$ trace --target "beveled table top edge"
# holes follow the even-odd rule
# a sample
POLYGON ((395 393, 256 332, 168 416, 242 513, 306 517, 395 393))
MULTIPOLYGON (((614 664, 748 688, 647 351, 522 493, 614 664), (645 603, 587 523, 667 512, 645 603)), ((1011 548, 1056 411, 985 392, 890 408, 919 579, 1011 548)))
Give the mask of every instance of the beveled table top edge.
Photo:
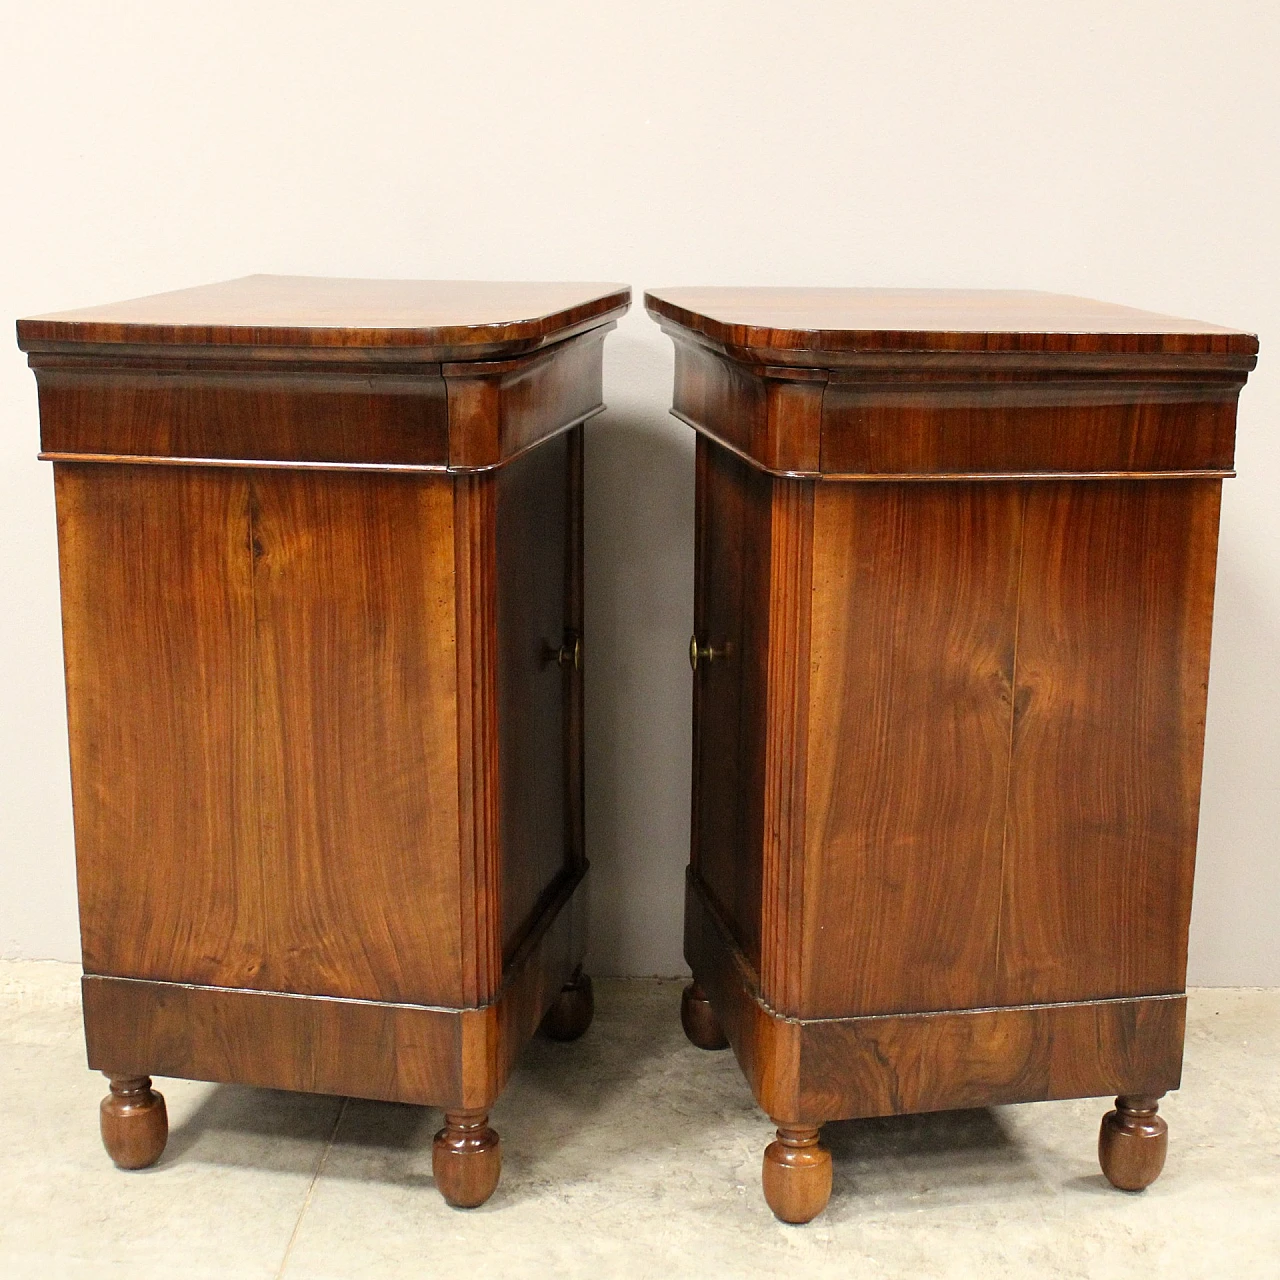
POLYGON ((61 347, 240 348, 258 349, 431 351, 431 359, 486 358, 527 352, 617 319, 631 306, 631 286, 611 283, 370 280, 347 278, 257 275, 99 306, 21 318, 17 323, 18 346, 27 352, 61 347))
POLYGON ((1073 296, 1036 291, 735 288, 729 287, 683 287, 646 290, 643 302, 652 317, 756 362, 819 364, 821 355, 848 356, 860 353, 943 353, 1100 355, 1257 356, 1258 336, 1249 332, 1073 296))

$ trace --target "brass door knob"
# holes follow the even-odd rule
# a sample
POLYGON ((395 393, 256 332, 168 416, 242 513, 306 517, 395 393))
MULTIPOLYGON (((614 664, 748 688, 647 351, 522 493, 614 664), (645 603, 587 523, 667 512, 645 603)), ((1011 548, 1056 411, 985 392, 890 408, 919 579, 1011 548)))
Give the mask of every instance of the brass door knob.
POLYGON ((544 663, 556 662, 561 668, 571 667, 575 671, 581 671, 583 658, 583 644, 581 636, 571 632, 567 632, 563 643, 557 647, 544 643, 543 656, 544 663))
POLYGON ((691 668, 696 672, 700 662, 708 664, 728 656, 728 645, 717 648, 709 644, 699 645, 696 634, 691 636, 688 651, 691 668))
POLYGON ((560 645, 557 655, 557 662, 562 667, 571 666, 576 671, 581 671, 583 656, 583 643, 580 636, 573 635, 570 644, 567 639, 565 644, 560 645))

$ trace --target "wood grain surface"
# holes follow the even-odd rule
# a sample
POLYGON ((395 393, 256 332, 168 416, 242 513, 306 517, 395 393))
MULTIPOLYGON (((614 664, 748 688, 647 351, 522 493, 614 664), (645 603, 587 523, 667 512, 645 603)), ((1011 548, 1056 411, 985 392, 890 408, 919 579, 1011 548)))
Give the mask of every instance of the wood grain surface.
POLYGON ((1009 797, 1006 815, 996 1003, 1107 997, 1183 990, 1197 833, 1221 484, 1210 480, 1036 485, 1027 488, 1009 797))
POLYGON ((1006 802, 1024 489, 1015 485, 914 486, 822 484, 815 488, 811 703, 808 740, 807 847, 803 900, 803 934, 783 949, 792 967, 803 957, 802 995, 783 1002, 770 985, 765 994, 781 1011, 813 1017, 961 1007, 992 1002, 1006 802))
POLYGON ((1154 313, 1085 298, 1034 291, 986 290, 763 287, 665 287, 645 292, 645 305, 652 315, 750 356, 751 352, 895 350, 916 352, 949 351, 1016 351, 1157 353, 1257 353, 1255 335, 1217 325, 1154 313))
POLYGON ((463 1004, 457 917, 447 904, 458 901, 458 789, 454 728, 453 484, 402 477, 72 465, 57 468, 65 640, 85 971, 325 995, 463 1004))
POLYGON ((139 1063, 149 1063, 155 1074, 454 1108, 489 1108, 503 1088, 519 1053, 570 976, 580 967, 585 941, 585 899, 579 878, 566 882, 510 963, 495 1001, 477 1009, 442 1008, 386 1001, 368 1001, 90 975, 82 983, 89 1066, 119 1076, 140 1072, 139 1063))
POLYGON ((569 681, 580 681, 581 673, 558 663, 556 652, 572 629, 567 592, 570 521, 568 500, 570 440, 563 434, 498 471, 496 492, 497 656, 497 711, 501 804, 503 951, 508 958, 533 923, 547 894, 554 893, 559 876, 570 874, 575 852, 572 846, 574 820, 568 810, 569 681))
POLYGON ((606 335, 613 327, 612 321, 540 352, 507 360, 444 364, 442 370, 448 392, 450 469, 457 471, 490 467, 518 456, 535 444, 602 411, 602 349, 606 335))
POLYGON ((806 796, 812 665, 805 657, 810 652, 815 534, 815 487, 799 480, 770 481, 771 520, 764 720, 763 782, 762 919, 762 975, 766 989, 786 1008, 803 1000, 803 970, 789 960, 801 943, 805 882, 806 796))
POLYGON ((968 1010, 937 1014, 837 1020, 802 1024, 800 1110, 807 1116, 857 1118, 1105 1095, 1128 1089, 1162 1093, 1180 1084, 1186 1001, 1184 995, 968 1010))
POLYGON ((830 1120, 1142 1091, 1158 1094, 1179 1087, 1185 1024, 1185 996, 1171 996, 950 1010, 919 1014, 808 1019, 783 1016, 762 998, 757 973, 738 945, 692 870, 686 883, 685 952, 722 1025, 759 1105, 778 1122, 820 1124, 830 1120))
POLYGON ((42 456, 55 461, 144 461, 154 465, 245 465, 286 468, 473 472, 494 469, 602 411, 602 346, 614 322, 610 321, 535 352, 504 359, 445 363, 312 365, 275 361, 269 370, 243 358, 228 357, 216 368, 208 367, 208 348, 175 349, 164 362, 106 358, 95 348, 31 354, 40 393, 42 456))
POLYGON ((914 387, 830 382, 823 401, 822 473, 866 476, 1112 472, 1133 474, 1190 471, 1230 471, 1234 464, 1234 437, 1239 381, 1154 383, 1005 382, 914 387))
POLYGON ((824 395, 827 378, 825 371, 784 371, 787 377, 770 377, 771 370, 747 367, 695 343, 675 337, 676 382, 672 413, 677 417, 712 436, 741 455, 758 462, 763 469, 779 473, 815 473, 821 464, 824 395))
POLYGON ((268 275, 257 275, 125 301, 29 318, 18 322, 19 345, 26 350, 57 343, 183 346, 200 348, 241 347, 430 349, 435 360, 492 358, 532 350, 623 314, 630 302, 630 288, 618 284, 387 280, 268 275))
POLYGON ((259 278, 19 324, 40 393, 42 442, 55 472, 88 1057, 112 1082, 100 1111, 107 1152, 125 1168, 157 1161, 167 1132, 151 1073, 443 1106, 447 1121, 432 1150, 437 1186, 452 1205, 479 1205, 498 1182, 500 1142, 486 1118, 521 1049, 555 1007, 561 1032, 580 1035, 591 1019, 590 978, 580 972, 585 946, 582 701, 582 422, 602 410, 601 347, 630 290, 603 286, 497 286, 259 278))
POLYGON ((762 862, 744 851, 762 849, 764 837, 764 746, 771 513, 769 482, 730 455, 698 440, 696 502, 700 515, 695 553, 695 635, 718 653, 694 672, 694 777, 692 801, 692 861, 747 954, 760 964, 762 862))
POLYGON ((444 466, 448 460, 448 414, 445 381, 437 374, 353 376, 349 373, 287 376, 240 372, 164 374, 155 371, 39 370, 42 451, 52 453, 288 462, 383 463, 444 466))
POLYGON ((816 509, 812 703, 808 749, 808 847, 801 1003, 778 1006, 813 1018, 1178 992, 1183 988, 1197 820, 1220 485, 1212 480, 927 486, 820 485, 816 509), (875 920, 875 928, 851 928, 855 919, 875 920))
POLYGON ((676 363, 673 414, 727 449, 773 475, 905 480, 1051 476, 1226 475, 1233 467, 1236 400, 1256 357, 1257 338, 1238 331, 1058 295, 985 291, 763 290, 668 290, 645 295, 650 312, 674 341, 676 363))
MULTIPOLYGON (((493 472, 459 477, 452 482, 453 511, 454 589, 452 595, 456 672, 456 755, 458 786, 459 895, 455 901, 461 928, 460 969, 461 1003, 469 1007, 490 1001, 500 982, 502 970, 501 778, 499 761, 496 530, 496 478, 493 472)), ((447 707, 431 707, 431 715, 449 714, 447 707)))
POLYGON ((673 413, 698 432, 693 822, 683 947, 694 976, 681 1009, 687 1035, 699 1046, 731 1044, 758 1103, 778 1126, 763 1162, 764 1198, 784 1222, 809 1221, 830 1192, 830 1158, 818 1141, 825 1120, 1115 1093, 1118 1107, 1103 1120, 1099 1160, 1113 1185, 1140 1190, 1159 1174, 1168 1134, 1155 1099, 1179 1085, 1221 481, 1232 473, 1237 397, 1256 359, 1257 339, 1238 331, 1053 295, 949 291, 690 289, 647 294, 645 303, 676 346, 673 413))

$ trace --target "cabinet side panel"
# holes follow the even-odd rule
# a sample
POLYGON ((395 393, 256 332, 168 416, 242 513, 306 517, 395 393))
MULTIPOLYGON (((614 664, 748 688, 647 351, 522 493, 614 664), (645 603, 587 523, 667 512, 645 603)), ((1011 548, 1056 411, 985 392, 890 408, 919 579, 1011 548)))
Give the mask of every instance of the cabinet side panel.
POLYGON ((683 420, 720 438, 736 449, 748 453, 766 447, 768 431, 768 410, 766 388, 763 378, 722 356, 672 335, 675 349, 675 382, 673 412, 683 420))
POLYGON ((1220 492, 1218 481, 1158 481, 1035 485, 1028 499, 1017 667, 1017 699, 999 961, 1001 1003, 1166 993, 1183 990, 1197 825, 1220 492))
POLYGON ((764 734, 767 688, 771 506, 771 480, 700 436, 697 443, 698 463, 697 515, 698 557, 695 594, 695 630, 699 640, 718 652, 710 662, 701 661, 694 677, 695 765, 692 866, 751 963, 759 969, 763 862, 764 734))
POLYGON ((502 457, 508 457, 532 445, 567 422, 578 420, 602 408, 603 382, 602 348, 609 328, 601 328, 579 336, 529 359, 525 367, 503 377, 500 406, 501 429, 500 440, 502 457))
POLYGON ((1003 484, 893 485, 819 483, 815 503, 802 1017, 821 1017, 963 1008, 991 1002, 1012 710, 1011 697, 1023 487, 1003 484))
POLYGON ((260 972, 246 985, 302 993, 438 1004, 461 1004, 453 522, 453 482, 447 478, 277 471, 253 477, 255 686, 260 869, 271 929, 260 972))
POLYGON ((69 464, 55 466, 69 729, 83 959, 86 972, 243 985, 252 979, 264 947, 263 891, 254 833, 250 486, 242 472, 69 464))
POLYGON ((506 961, 547 904, 570 858, 572 829, 567 821, 566 722, 571 683, 581 678, 571 665, 560 666, 555 655, 572 624, 566 581, 569 557, 569 471, 571 437, 563 433, 530 450, 497 471, 496 533, 499 774, 501 779, 502 940, 506 961))

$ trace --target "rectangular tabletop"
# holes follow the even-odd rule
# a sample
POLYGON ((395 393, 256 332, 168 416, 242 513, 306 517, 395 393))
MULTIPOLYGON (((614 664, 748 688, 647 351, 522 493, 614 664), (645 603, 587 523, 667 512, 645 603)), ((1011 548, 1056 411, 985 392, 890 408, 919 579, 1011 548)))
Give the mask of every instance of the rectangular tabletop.
POLYGON ((631 295, 628 286, 603 283, 380 280, 294 276, 257 275, 110 304, 23 319, 18 322, 19 345, 26 350, 59 343, 211 346, 431 349, 435 360, 487 358, 520 354, 614 319, 626 310, 631 295))
POLYGON ((676 343, 675 416, 762 469, 779 475, 882 479, 1229 475, 1233 464, 1236 401, 1259 345, 1249 332, 1082 298, 1032 291, 891 289, 691 287, 648 291, 645 306, 676 343))
POLYGON ((786 352, 910 351, 914 352, 1009 351, 1220 353, 1257 354, 1257 338, 1249 333, 1199 321, 1163 315, 1085 298, 1036 291, 1004 290, 746 287, 698 287, 652 289, 644 295, 647 308, 655 317, 745 354, 770 351, 786 364, 786 352))

